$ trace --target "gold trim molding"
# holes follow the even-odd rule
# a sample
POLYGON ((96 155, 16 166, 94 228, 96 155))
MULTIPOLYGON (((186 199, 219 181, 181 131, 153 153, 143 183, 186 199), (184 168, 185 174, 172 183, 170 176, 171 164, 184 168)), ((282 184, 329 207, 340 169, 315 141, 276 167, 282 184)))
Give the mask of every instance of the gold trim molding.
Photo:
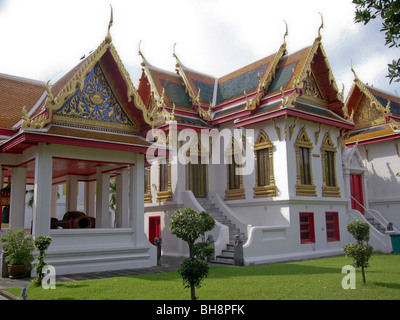
POLYGON ((212 117, 212 103, 209 104, 208 111, 206 111, 202 108, 200 100, 200 97, 201 91, 199 87, 196 95, 183 69, 182 64, 176 54, 175 49, 176 44, 175 42, 173 49, 173 55, 176 59, 176 72, 179 74, 183 81, 188 93, 192 103, 192 107, 196 107, 193 109, 197 109, 197 111, 199 115, 203 120, 207 121, 211 121, 212 117))
POLYGON ((273 61, 270 65, 268 69, 264 73, 263 77, 259 75, 259 82, 257 88, 256 95, 250 100, 247 96, 246 92, 244 92, 246 99, 246 110, 254 110, 259 107, 261 100, 264 96, 270 84, 275 77, 276 73, 276 69, 283 56, 287 53, 287 49, 286 38, 288 35, 288 26, 285 20, 286 30, 283 42, 275 56, 273 61))
MULTIPOLYGON (((239 173, 239 188, 234 189, 230 189, 230 183, 229 185, 230 175, 230 165, 228 164, 226 165, 227 169, 227 186, 225 192, 225 200, 231 200, 244 199, 246 198, 245 193, 245 191, 243 183, 243 175, 239 173)), ((239 144, 236 139, 232 136, 232 143, 230 148, 228 148, 227 153, 226 151, 225 157, 232 157, 232 158, 236 155, 238 155, 241 159, 242 155, 242 150, 239 144)), ((240 167, 235 166, 234 170, 238 169, 241 171, 240 167)), ((231 165, 235 164, 233 158, 232 160, 232 164, 231 165)), ((242 138, 243 140, 243 135, 242 138)))
POLYGON ((117 64, 118 68, 127 87, 127 97, 129 102, 133 99, 137 108, 142 111, 145 122, 153 127, 156 124, 157 120, 147 108, 144 104, 139 94, 133 84, 131 79, 116 50, 112 43, 112 38, 110 33, 110 29, 113 23, 113 11, 111 6, 111 15, 107 35, 104 40, 86 60, 68 83, 58 94, 55 98, 52 93, 48 82, 46 86, 47 93, 47 97, 45 101, 41 115, 35 118, 29 119, 26 108, 23 108, 22 113, 22 128, 34 128, 38 129, 42 128, 47 124, 52 122, 53 112, 59 109, 72 94, 74 94, 77 89, 82 90, 86 76, 94 67, 105 53, 109 49, 117 64), (47 113, 44 117, 43 112, 47 109, 47 113))
POLYGON ((267 197, 271 197, 276 196, 276 188, 274 176, 273 155, 273 145, 268 136, 264 130, 260 129, 260 132, 256 141, 254 145, 255 172, 256 173, 255 178, 255 186, 253 189, 254 193, 253 198, 267 197), (258 186, 258 172, 257 151, 262 149, 268 149, 269 167, 269 171, 268 184, 263 186, 258 186))
POLYGON ((322 171, 323 175, 322 196, 325 197, 341 197, 340 191, 340 187, 338 186, 337 175, 337 169, 336 171, 337 163, 337 149, 334 145, 331 136, 330 132, 328 131, 325 136, 321 148, 322 171), (334 153, 334 186, 326 186, 326 163, 325 152, 329 151, 334 153))
POLYGON ((314 183, 313 173, 312 166, 312 150, 313 148, 312 143, 307 133, 305 126, 300 130, 297 139, 295 143, 296 165, 297 169, 296 182, 296 195, 303 196, 317 196, 316 191, 316 187, 314 183), (309 149, 309 157, 308 162, 309 160, 310 180, 310 184, 301 184, 300 165, 300 156, 299 151, 300 147, 307 148, 309 149))

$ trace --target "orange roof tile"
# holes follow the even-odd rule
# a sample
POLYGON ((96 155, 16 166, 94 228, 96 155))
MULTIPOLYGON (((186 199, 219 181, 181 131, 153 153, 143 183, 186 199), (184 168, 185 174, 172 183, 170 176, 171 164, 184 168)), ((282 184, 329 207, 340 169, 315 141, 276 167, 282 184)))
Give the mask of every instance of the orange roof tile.
POLYGON ((383 124, 385 125, 381 125, 363 129, 361 130, 354 131, 346 141, 346 144, 350 144, 358 142, 360 142, 377 139, 387 137, 398 133, 393 129, 392 125, 388 124, 383 124))
POLYGON ((144 139, 139 136, 135 135, 129 135, 115 134, 107 132, 89 130, 59 126, 54 125, 44 134, 49 135, 54 135, 62 137, 66 137, 93 140, 111 142, 116 143, 131 144, 143 146, 150 146, 151 142, 144 139))
POLYGON ((8 75, 0 74, 0 128, 4 128, 11 129, 17 122, 21 120, 22 113, 22 109, 25 105, 28 113, 29 112, 45 91, 45 83, 37 81, 8 75))

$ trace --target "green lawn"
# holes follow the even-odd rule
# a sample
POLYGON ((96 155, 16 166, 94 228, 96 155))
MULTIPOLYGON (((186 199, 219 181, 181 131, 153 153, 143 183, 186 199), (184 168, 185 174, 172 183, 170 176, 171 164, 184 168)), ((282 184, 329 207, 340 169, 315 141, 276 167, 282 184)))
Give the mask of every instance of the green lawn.
MULTIPOLYGON (((370 265, 366 273, 367 284, 363 284, 360 269, 356 270, 356 289, 344 290, 340 284, 345 274, 341 273, 343 266, 352 264, 352 260, 345 257, 336 257, 297 262, 267 265, 242 267, 211 267, 209 274, 196 294, 199 300, 289 300, 293 299, 324 300, 362 300, 366 299, 381 300, 400 299, 400 254, 378 254, 371 257, 370 265)), ((70 299, 83 300, 109 299, 114 300, 190 300, 190 289, 183 289, 182 280, 177 272, 166 272, 168 273, 120 277, 96 280, 90 280, 73 282, 57 283, 55 290, 38 288, 31 285, 28 291, 30 300, 66 300, 70 299)), ((8 290, 16 295, 20 294, 20 287, 8 290)))

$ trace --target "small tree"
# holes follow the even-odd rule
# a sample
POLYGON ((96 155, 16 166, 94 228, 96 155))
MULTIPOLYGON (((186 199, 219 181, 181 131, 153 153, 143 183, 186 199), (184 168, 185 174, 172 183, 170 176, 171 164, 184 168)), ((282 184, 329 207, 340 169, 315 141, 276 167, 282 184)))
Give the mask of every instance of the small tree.
POLYGON ((40 286, 44 277, 43 273, 42 272, 43 269, 46 264, 44 261, 45 252, 49 246, 52 240, 51 237, 47 236, 39 236, 34 240, 34 244, 36 248, 39 252, 39 254, 37 258, 38 262, 35 267, 36 273, 36 278, 34 282, 36 286, 40 286))
POLYGON ((370 237, 369 231, 370 227, 368 223, 360 220, 356 220, 351 222, 347 227, 347 231, 356 239, 356 243, 348 244, 344 246, 344 250, 347 256, 353 258, 355 263, 353 264, 355 268, 361 267, 363 279, 363 283, 366 284, 365 270, 369 265, 368 261, 371 256, 373 252, 373 247, 368 244, 370 237))
POLYGON ((190 287, 191 289, 191 299, 196 301, 195 288, 199 288, 201 281, 208 275, 208 265, 206 260, 213 254, 213 249, 209 246, 203 243, 199 243, 195 244, 195 241, 206 232, 212 230, 215 226, 215 221, 208 212, 203 211, 199 213, 195 210, 190 208, 186 208, 175 211, 171 218, 171 224, 169 228, 170 232, 186 242, 187 242, 189 249, 189 258, 183 261, 178 271, 182 276, 185 288, 190 287))

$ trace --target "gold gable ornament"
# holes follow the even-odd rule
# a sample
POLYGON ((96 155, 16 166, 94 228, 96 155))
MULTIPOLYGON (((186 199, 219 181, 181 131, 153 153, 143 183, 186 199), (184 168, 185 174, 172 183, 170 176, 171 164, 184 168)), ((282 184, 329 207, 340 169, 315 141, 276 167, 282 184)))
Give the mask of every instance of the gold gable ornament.
POLYGON ((287 53, 287 49, 286 38, 288 35, 288 27, 286 21, 285 21, 286 30, 283 41, 283 43, 276 54, 273 61, 268 69, 264 72, 264 76, 262 77, 258 73, 259 81, 257 88, 256 94, 251 101, 248 97, 246 92, 244 92, 246 99, 246 110, 251 110, 251 111, 255 110, 259 107, 261 100, 264 96, 266 91, 267 91, 270 84, 275 77, 277 67, 283 56, 287 53))

